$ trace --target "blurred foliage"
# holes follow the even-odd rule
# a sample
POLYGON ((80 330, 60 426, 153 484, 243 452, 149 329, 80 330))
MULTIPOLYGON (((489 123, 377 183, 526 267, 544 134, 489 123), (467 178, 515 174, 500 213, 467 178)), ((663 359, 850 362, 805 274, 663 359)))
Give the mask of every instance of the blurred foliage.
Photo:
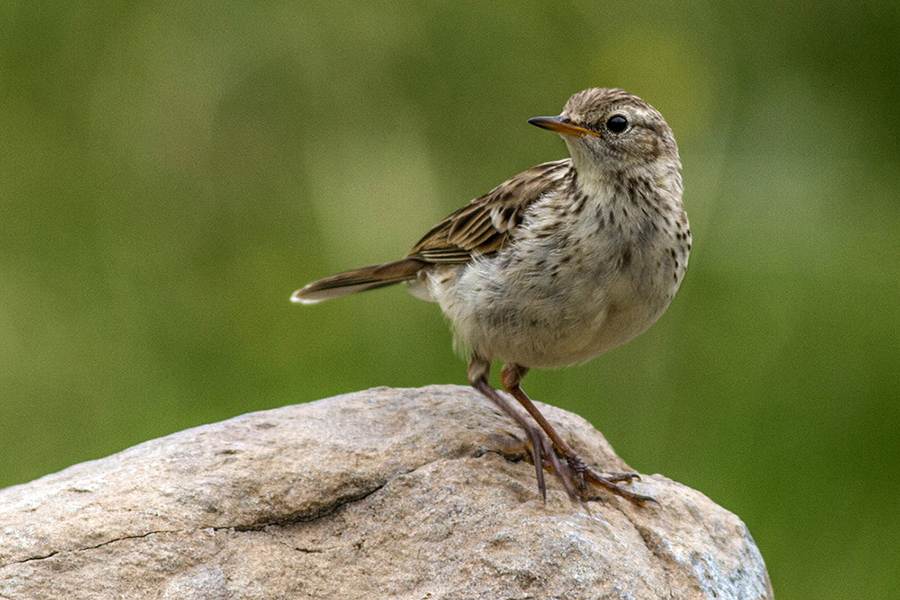
POLYGON ((645 97, 666 116, 680 142, 688 209, 696 241, 685 283, 666 317, 638 340, 584 367, 532 373, 525 384, 534 397, 581 413, 602 429, 622 456, 640 471, 662 473, 701 490, 745 519, 764 554, 779 598, 890 598, 900 586, 895 540, 900 536, 900 308, 898 189, 900 185, 900 8, 896 2, 740 3, 567 2, 326 2, 264 3, 181 1, 37 3, 9 0, 0 11, 0 483, 10 485, 177 430, 243 413, 371 387, 466 382, 439 310, 394 288, 303 309, 287 302, 295 287, 338 270, 399 257, 438 219, 527 166, 565 156, 562 141, 525 123, 530 116, 558 113, 569 94, 589 86, 619 86, 645 97))

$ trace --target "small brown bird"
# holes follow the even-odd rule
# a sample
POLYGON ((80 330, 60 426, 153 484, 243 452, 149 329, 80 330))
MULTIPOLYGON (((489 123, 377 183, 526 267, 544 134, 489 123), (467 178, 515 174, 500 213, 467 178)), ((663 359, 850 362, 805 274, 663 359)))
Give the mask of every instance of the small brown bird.
POLYGON ((635 478, 635 474, 602 475, 588 467, 538 410, 519 385, 530 368, 548 368, 583 363, 633 339, 651 326, 667 308, 683 279, 691 246, 691 233, 682 202, 681 166, 675 138, 661 114, 642 99, 621 90, 592 88, 571 96, 560 116, 530 118, 529 123, 562 135, 572 158, 545 163, 522 172, 443 220, 420 240, 404 259, 345 272, 312 283, 292 294, 293 302, 310 303, 406 281, 416 297, 437 302, 453 326, 456 345, 468 353, 468 381, 524 428, 532 444, 539 489, 545 498, 544 460, 572 498, 592 499, 588 484, 597 485, 640 505, 652 499, 617 485, 635 478), (550 441, 489 384, 488 375, 493 360, 502 360, 501 381, 506 390, 524 407, 550 441))

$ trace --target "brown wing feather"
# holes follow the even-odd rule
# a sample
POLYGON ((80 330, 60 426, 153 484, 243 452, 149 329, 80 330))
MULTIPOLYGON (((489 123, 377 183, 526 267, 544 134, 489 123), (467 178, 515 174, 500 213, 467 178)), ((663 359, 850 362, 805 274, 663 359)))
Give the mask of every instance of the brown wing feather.
POLYGON ((302 303, 313 303, 345 295, 415 279, 421 270, 431 264, 456 264, 468 262, 475 255, 490 255, 502 249, 513 236, 527 209, 543 195, 568 184, 574 175, 570 158, 539 165, 520 173, 446 218, 423 237, 406 258, 398 261, 351 270, 311 283, 294 293, 292 301, 302 303))
POLYGON ((407 256, 432 263, 466 263, 475 255, 490 255, 502 249, 514 235, 526 209, 545 194, 566 185, 567 179, 575 175, 569 158, 535 166, 515 176, 446 218, 425 235, 413 248, 407 256))

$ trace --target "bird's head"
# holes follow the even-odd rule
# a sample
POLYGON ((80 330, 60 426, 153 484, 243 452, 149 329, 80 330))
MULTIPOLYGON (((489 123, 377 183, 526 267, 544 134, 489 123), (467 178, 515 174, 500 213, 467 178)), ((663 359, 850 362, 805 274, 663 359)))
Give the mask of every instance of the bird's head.
POLYGON ((559 116, 531 118, 529 123, 560 134, 566 143, 580 178, 607 179, 611 172, 650 175, 657 179, 680 169, 678 150, 672 131, 660 113, 640 98, 619 89, 603 88, 592 88, 573 94, 559 116))

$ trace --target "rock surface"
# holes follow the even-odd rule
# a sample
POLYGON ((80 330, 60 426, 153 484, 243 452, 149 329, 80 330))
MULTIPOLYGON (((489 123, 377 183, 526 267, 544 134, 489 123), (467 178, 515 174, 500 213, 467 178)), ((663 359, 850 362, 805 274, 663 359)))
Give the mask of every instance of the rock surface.
MULTIPOLYGON (((84 463, 20 486, 0 490, 0 599, 153 598, 169 599, 384 598, 494 598, 753 599, 773 597, 763 560, 743 522, 701 494, 659 475, 645 476, 633 488, 658 499, 659 506, 636 507, 617 497, 605 496, 603 502, 572 503, 554 477, 548 477, 548 498, 543 504, 514 425, 469 387, 435 386, 421 389, 375 389, 306 404, 250 414, 150 441, 104 459, 84 463)), ((598 432, 579 416, 542 404, 544 413, 587 461, 605 472, 629 470, 598 432)))

